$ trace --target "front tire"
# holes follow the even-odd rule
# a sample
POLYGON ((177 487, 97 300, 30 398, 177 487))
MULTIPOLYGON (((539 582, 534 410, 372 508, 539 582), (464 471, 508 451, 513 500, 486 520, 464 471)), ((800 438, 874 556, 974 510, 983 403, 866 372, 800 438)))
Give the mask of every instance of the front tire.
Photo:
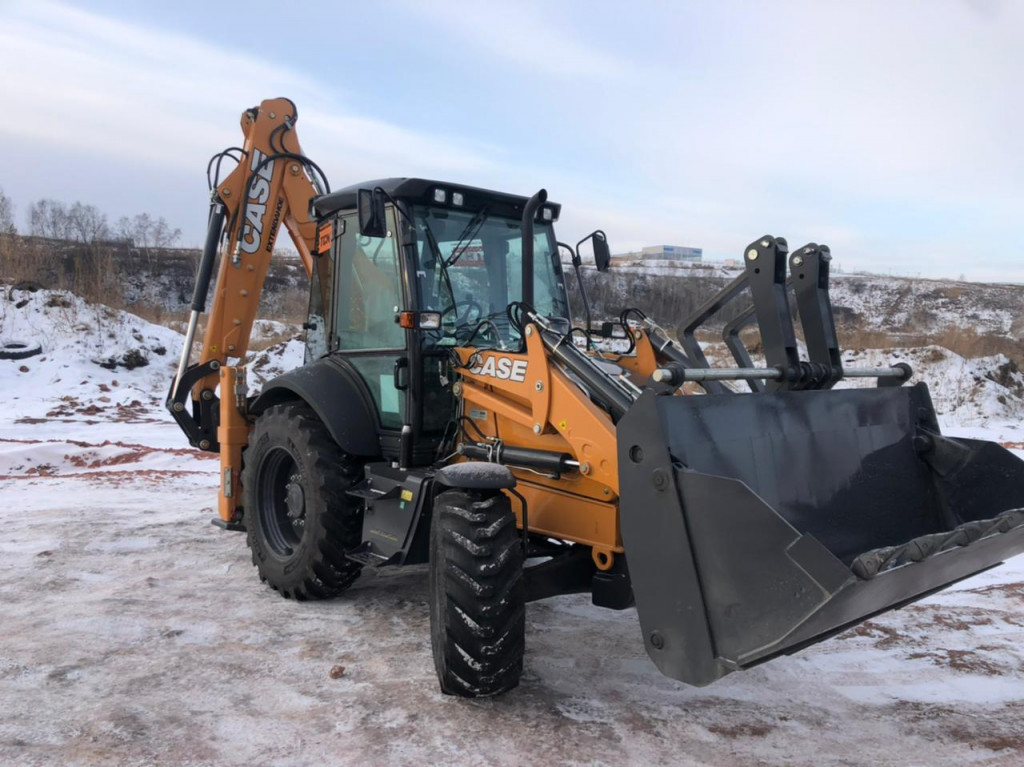
POLYGON ((360 545, 362 529, 362 509, 346 492, 359 478, 361 466, 338 447, 314 412, 305 403, 288 403, 270 407, 259 417, 244 455, 244 468, 242 474, 244 520, 253 560, 261 579, 285 597, 299 600, 333 598, 349 587, 359 577, 361 566, 345 557, 345 552, 360 545))
POLYGON ((522 673, 525 642, 525 594, 522 576, 523 551, 508 497, 502 493, 458 490, 447 490, 435 498, 430 543, 430 611, 433 657, 442 693, 472 698, 499 694, 517 686, 522 673))

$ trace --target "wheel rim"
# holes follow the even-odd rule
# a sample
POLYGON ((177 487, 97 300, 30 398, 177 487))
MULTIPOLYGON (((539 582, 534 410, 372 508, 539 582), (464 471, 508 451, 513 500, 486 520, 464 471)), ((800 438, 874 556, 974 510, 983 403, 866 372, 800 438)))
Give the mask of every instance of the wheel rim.
POLYGON ((305 530, 305 502, 299 469, 291 453, 284 448, 275 447, 264 457, 259 474, 259 515, 260 525, 270 552, 278 558, 289 558, 301 541, 305 530))

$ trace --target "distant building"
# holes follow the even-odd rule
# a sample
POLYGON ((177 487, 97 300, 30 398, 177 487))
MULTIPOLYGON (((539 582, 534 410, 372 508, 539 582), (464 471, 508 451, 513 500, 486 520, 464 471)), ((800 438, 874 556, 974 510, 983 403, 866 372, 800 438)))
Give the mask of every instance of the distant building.
POLYGON ((663 245, 643 247, 641 251, 641 258, 646 259, 688 261, 698 262, 702 260, 702 249, 682 246, 663 245))
POLYGON ((703 249, 690 247, 665 245, 646 246, 638 251, 632 251, 628 253, 616 254, 613 258, 613 263, 625 263, 643 260, 662 260, 684 262, 702 262, 703 249))

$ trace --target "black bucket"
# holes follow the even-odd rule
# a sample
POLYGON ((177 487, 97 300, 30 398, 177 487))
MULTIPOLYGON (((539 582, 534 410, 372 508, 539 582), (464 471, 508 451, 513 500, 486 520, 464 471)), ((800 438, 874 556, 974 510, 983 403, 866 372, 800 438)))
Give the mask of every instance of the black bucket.
POLYGON ((1024 462, 994 443, 941 437, 925 384, 911 387, 682 397, 645 393, 618 424, 621 531, 639 615, 649 653, 665 675, 702 686, 730 672, 808 646, 881 612, 912 602, 1024 551, 1024 462))

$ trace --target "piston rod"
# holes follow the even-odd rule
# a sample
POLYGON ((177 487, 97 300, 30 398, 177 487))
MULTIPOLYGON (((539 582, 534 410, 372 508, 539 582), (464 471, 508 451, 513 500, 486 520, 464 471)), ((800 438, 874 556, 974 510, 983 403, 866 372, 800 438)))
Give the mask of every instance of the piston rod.
MULTIPOLYGON (((720 381, 757 379, 778 380, 785 377, 785 371, 776 368, 658 368, 652 375, 652 380, 657 383, 680 384, 686 382, 720 381)), ((909 366, 902 364, 898 366, 870 368, 843 368, 842 378, 878 378, 907 380, 913 374, 909 366)))

